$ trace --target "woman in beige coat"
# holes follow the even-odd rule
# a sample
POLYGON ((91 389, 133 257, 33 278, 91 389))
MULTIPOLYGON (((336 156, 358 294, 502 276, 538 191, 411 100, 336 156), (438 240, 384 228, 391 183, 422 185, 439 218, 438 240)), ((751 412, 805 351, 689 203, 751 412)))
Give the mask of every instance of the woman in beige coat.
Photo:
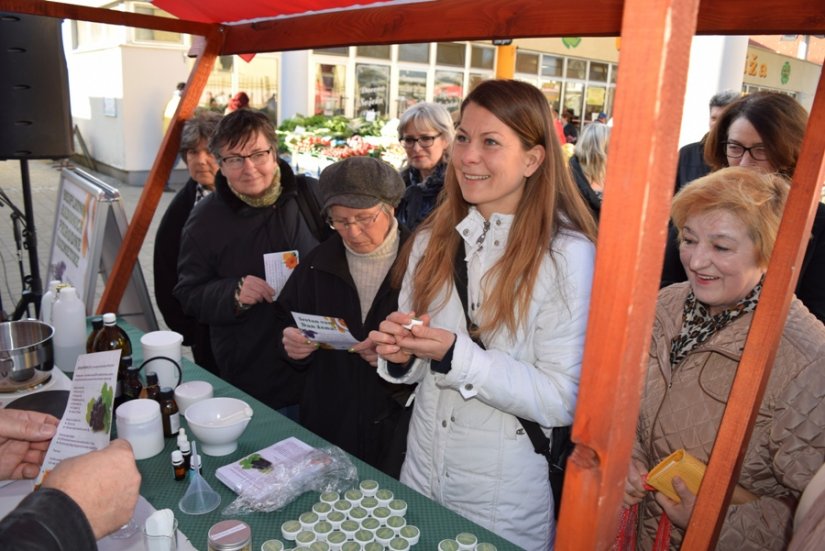
MULTIPOLYGON (((643 393, 634 454, 626 487, 625 504, 639 504, 638 548, 651 549, 660 518, 666 514, 673 526, 670 542, 671 549, 679 548, 695 504, 695 496, 679 478, 672 485, 681 499, 679 504, 658 492, 645 491, 643 476, 669 454, 681 448, 704 463, 708 463, 742 352, 783 211, 788 187, 784 177, 745 168, 726 168, 686 186, 673 200, 672 219, 679 232, 680 257, 688 275, 688 282, 675 284, 659 292, 647 378, 643 393)), ((752 435, 746 449, 732 505, 728 508, 716 549, 747 550, 784 549, 790 538, 793 512, 800 493, 825 459, 825 329, 797 298, 793 299, 752 435)))

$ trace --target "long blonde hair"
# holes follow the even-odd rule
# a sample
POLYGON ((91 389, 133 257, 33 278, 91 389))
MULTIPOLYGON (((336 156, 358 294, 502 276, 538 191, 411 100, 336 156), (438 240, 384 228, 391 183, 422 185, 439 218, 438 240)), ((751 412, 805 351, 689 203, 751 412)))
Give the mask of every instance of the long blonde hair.
MULTIPOLYGON (((521 199, 517 207, 504 255, 483 277, 489 283, 502 282, 482 302, 479 333, 490 333, 504 326, 512 334, 525 322, 537 276, 545 253, 549 252, 552 239, 562 229, 577 230, 595 242, 596 225, 570 176, 555 132, 548 103, 541 92, 530 84, 512 80, 488 80, 479 84, 462 102, 461 113, 470 102, 489 111, 517 134, 525 151, 539 144, 545 149, 544 160, 536 171, 527 179, 521 199)), ((471 205, 463 199, 455 169, 451 163, 447 170, 441 202, 434 212, 418 229, 431 231, 430 240, 424 253, 414 270, 412 281, 412 299, 414 312, 421 314, 444 305, 434 303, 440 292, 454 283, 454 257, 462 243, 455 226, 467 216, 471 205)), ((401 260, 396 266, 396 284, 403 277, 412 243, 410 238, 401 254, 401 260)))
POLYGON ((587 125, 575 145, 575 154, 579 161, 586 177, 591 185, 596 184, 600 186, 604 186, 606 171, 607 152, 611 128, 605 124, 597 123, 587 125))

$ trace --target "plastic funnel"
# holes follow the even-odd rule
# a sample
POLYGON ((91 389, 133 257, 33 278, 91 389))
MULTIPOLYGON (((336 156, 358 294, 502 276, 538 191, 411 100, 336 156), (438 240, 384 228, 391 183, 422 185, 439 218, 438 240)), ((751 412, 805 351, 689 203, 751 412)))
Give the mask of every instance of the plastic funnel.
POLYGON ((192 440, 192 452, 190 460, 190 466, 189 485, 184 495, 179 502, 179 509, 186 514, 197 515, 204 514, 212 511, 218 507, 221 501, 221 496, 216 492, 210 486, 200 473, 200 469, 201 465, 196 442, 192 440))

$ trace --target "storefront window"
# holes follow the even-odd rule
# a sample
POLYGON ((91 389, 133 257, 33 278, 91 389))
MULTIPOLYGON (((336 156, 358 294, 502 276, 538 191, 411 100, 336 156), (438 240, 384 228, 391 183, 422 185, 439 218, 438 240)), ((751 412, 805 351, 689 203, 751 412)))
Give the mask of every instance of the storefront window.
POLYGON ((608 64, 604 63, 600 63, 591 61, 590 64, 589 76, 589 80, 594 81, 603 82, 607 82, 608 78, 608 64))
POLYGON ((388 116, 390 66, 366 64, 356 64, 357 89, 356 102, 356 114, 370 118, 376 115, 381 116, 388 116))
POLYGON ((538 74, 539 60, 539 55, 525 52, 517 52, 515 72, 533 75, 538 74))
POLYGON ((316 66, 315 101, 315 107, 314 114, 323 114, 329 116, 344 113, 344 100, 346 65, 318 64, 316 66))
POLYGON ((470 73, 468 84, 469 88, 468 93, 475 89, 478 84, 487 79, 490 78, 490 75, 476 74, 470 73))
POLYGON ((450 71, 435 71, 435 82, 433 98, 434 101, 443 105, 451 112, 459 109, 463 96, 463 73, 450 71))
POLYGON ((576 117, 576 123, 580 125, 580 120, 582 112, 584 85, 583 83, 575 82, 567 82, 564 87, 563 98, 563 103, 564 109, 571 109, 576 117))
POLYGON ((610 78, 610 82, 611 84, 615 84, 616 83, 618 68, 616 64, 611 64, 610 78))
POLYGON ((439 65, 445 65, 461 67, 465 67, 466 53, 466 48, 465 44, 459 43, 437 43, 436 62, 439 65))
POLYGON ((399 116, 409 107, 420 102, 426 101, 426 91, 427 75, 426 71, 406 70, 399 70, 398 87, 398 112, 399 116))
POLYGON ((477 69, 494 69, 495 52, 494 48, 473 45, 471 49, 471 67, 477 69))
POLYGON ((567 64, 566 78, 580 79, 584 80, 586 77, 586 61, 577 59, 569 59, 568 57, 567 64))
POLYGON ((378 45, 376 46, 358 46, 356 49, 356 55, 360 57, 366 57, 390 60, 390 45, 378 45))
POLYGON ((605 111, 606 99, 606 88, 598 86, 588 86, 586 95, 584 119, 585 121, 592 122, 596 120, 599 113, 605 111))
POLYGON ((335 47, 333 48, 322 48, 314 49, 313 52, 317 54, 347 56, 349 55, 349 47, 335 47))
POLYGON ((402 44, 398 46, 398 60, 404 62, 425 63, 429 63, 429 54, 430 44, 426 43, 421 44, 402 44))
POLYGON ((557 117, 559 114, 560 103, 561 95, 561 90, 562 86, 560 81, 544 81, 541 85, 541 89, 549 104, 556 113, 557 117))
POLYGON ((555 56, 543 55, 541 59, 541 75, 547 77, 561 77, 563 73, 563 59, 555 56))

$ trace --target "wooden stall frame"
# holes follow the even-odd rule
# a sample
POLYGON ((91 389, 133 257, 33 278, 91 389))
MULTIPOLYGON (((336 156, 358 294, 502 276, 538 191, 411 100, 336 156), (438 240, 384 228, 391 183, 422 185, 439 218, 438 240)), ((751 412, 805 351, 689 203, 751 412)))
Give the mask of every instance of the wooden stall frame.
MULTIPOLYGON (((622 36, 622 49, 619 67, 613 144, 608 159, 610 186, 605 194, 579 400, 573 434, 578 446, 569 468, 556 545, 557 550, 607 549, 612 545, 632 443, 661 266, 672 186, 691 34, 825 34, 825 4, 801 0, 785 0, 779 9, 772 0, 596 0, 550 5, 540 0, 444 0, 337 11, 237 24, 205 24, 39 0, 0 0, 0 10, 181 32, 207 37, 173 121, 162 143, 98 310, 110 310, 118 305, 177 152, 182 124, 192 113, 217 55, 294 50, 330 46, 549 36, 622 36)), ((683 549, 712 549, 753 421, 792 294, 805 239, 810 230, 825 171, 825 73, 821 77, 787 207, 759 305, 737 377, 683 549)))

